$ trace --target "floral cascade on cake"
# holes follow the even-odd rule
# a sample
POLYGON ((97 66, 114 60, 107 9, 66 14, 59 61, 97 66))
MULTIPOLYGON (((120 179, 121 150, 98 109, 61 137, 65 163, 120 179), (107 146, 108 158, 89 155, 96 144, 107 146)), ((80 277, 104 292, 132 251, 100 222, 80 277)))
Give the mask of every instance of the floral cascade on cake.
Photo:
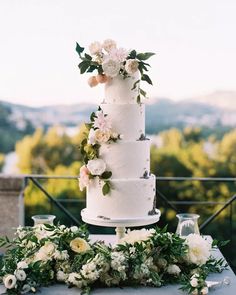
POLYGON ((7 246, 8 249, 0 264, 0 281, 4 284, 7 294, 24 294, 28 292, 35 292, 42 286, 48 286, 58 282, 64 283, 71 287, 75 286, 81 289, 81 294, 88 294, 93 287, 130 286, 136 286, 141 285, 145 286, 160 287, 169 283, 176 283, 181 284, 181 289, 192 294, 208 294, 208 289, 205 279, 210 272, 220 272, 227 266, 223 259, 218 260, 211 255, 211 249, 218 245, 215 241, 211 244, 199 235, 191 234, 186 239, 182 239, 178 235, 166 232, 166 228, 162 229, 136 230, 127 232, 124 238, 116 245, 112 247, 102 242, 89 243, 88 232, 82 227, 73 226, 69 228, 63 225, 38 225, 34 227, 22 227, 17 229, 16 238, 11 242, 6 238, 0 238, 0 246, 7 246))
POLYGON ((97 72, 96 76, 90 77, 88 81, 90 86, 94 86, 101 82, 105 87, 105 96, 97 112, 92 114, 90 123, 86 123, 86 130, 80 148, 81 152, 84 157, 84 164, 80 171, 80 189, 87 188, 87 206, 85 210, 87 215, 93 218, 98 218, 114 220, 119 220, 127 218, 140 219, 149 217, 156 214, 155 207, 155 176, 150 173, 150 142, 145 136, 145 105, 141 100, 141 96, 146 96, 146 92, 140 88, 140 82, 144 81, 153 84, 147 73, 149 65, 146 61, 155 54, 150 52, 138 53, 134 50, 127 50, 123 48, 118 48, 114 40, 107 39, 103 43, 95 42, 89 46, 90 54, 84 52, 84 48, 77 43, 76 49, 81 59, 79 66, 81 74, 85 73, 97 72))

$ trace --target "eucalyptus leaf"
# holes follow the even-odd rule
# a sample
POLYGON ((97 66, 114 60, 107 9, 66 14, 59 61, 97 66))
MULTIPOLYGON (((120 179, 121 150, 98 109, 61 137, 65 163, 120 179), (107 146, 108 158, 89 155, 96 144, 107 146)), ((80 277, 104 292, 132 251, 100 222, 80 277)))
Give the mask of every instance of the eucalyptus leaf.
POLYGON ((150 58, 152 56, 156 54, 151 52, 147 52, 145 53, 141 53, 137 54, 137 59, 142 60, 146 60, 150 58))
POLYGON ((103 186, 102 189, 103 194, 104 196, 108 194, 109 194, 110 190, 110 183, 107 181, 106 181, 103 186))

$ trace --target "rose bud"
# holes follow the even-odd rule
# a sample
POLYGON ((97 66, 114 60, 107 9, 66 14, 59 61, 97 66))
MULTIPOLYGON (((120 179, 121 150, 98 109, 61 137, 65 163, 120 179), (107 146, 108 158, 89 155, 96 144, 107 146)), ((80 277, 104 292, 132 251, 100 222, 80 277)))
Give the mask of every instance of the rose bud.
POLYGON ((98 82, 95 76, 93 76, 89 78, 88 81, 89 86, 92 87, 96 86, 98 83, 98 82))
POLYGON ((97 82, 100 83, 106 83, 108 79, 106 75, 102 74, 98 74, 96 77, 97 82))

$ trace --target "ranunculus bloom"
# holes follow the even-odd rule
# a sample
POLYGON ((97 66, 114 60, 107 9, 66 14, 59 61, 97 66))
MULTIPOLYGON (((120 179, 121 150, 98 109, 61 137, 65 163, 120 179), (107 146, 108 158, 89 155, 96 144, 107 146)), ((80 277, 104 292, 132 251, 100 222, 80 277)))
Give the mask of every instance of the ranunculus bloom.
POLYGON ((111 59, 106 59, 102 64, 102 68, 104 72, 104 74, 110 77, 115 77, 119 74, 120 68, 120 62, 118 61, 116 61, 110 58, 111 59))
POLYGON ((8 289, 13 289, 15 287, 17 279, 16 278, 14 275, 9 274, 9 275, 4 276, 3 279, 4 286, 8 289))
POLYGON ((98 54, 101 53, 102 49, 102 46, 100 42, 94 41, 96 42, 94 42, 89 45, 89 50, 92 55, 98 54))
POLYGON ((95 140, 99 143, 105 143, 109 140, 111 135, 110 132, 111 131, 103 131, 99 129, 98 128, 95 132, 95 140))
POLYGON ((82 253, 88 251, 90 249, 90 245, 87 242, 87 241, 81 238, 77 238, 73 239, 70 243, 70 246, 73 251, 77 253, 82 253))
POLYGON ((21 269, 16 269, 18 270, 15 270, 14 274, 17 279, 17 280, 22 281, 24 281, 26 279, 26 275, 25 271, 21 269))
POLYGON ((89 181, 89 171, 88 169, 84 164, 80 169, 79 185, 81 192, 87 185, 88 187, 89 181))
POLYGON ((104 171, 105 173, 106 166, 105 162, 101 159, 96 159, 88 161, 87 167, 92 175, 101 175, 104 171))
POLYGON ((105 51, 109 53, 112 49, 116 48, 116 42, 114 40, 110 39, 106 39, 103 43, 103 47, 105 51))
POLYGON ((95 117, 93 125, 95 129, 96 128, 97 128, 104 132, 112 130, 111 129, 111 123, 110 119, 106 116, 104 114, 102 111, 97 111, 96 113, 96 117, 95 117))
POLYGON ((210 255, 211 246, 208 241, 207 242, 204 238, 197 234, 191 234, 187 236, 186 237, 186 242, 189 248, 188 247, 188 251, 186 255, 186 260, 190 263, 196 264, 197 265, 201 265, 205 264, 210 255))
POLYGON ((88 79, 88 83, 90 87, 95 87, 98 83, 97 78, 96 80, 96 76, 93 76, 88 79))
POLYGON ((129 59, 126 61, 125 68, 126 72, 131 75, 133 75, 136 71, 137 73, 138 67, 139 65, 137 60, 133 59, 129 59))

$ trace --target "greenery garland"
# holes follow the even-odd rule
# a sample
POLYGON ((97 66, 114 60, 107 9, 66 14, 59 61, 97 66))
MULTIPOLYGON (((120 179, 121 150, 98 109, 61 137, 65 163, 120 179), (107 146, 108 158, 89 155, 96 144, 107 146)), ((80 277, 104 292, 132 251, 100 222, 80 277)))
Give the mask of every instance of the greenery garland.
POLYGON ((218 260, 212 256, 210 251, 217 246, 225 244, 214 241, 211 245, 200 235, 190 235, 184 239, 175 234, 167 232, 166 226, 164 229, 157 228, 148 230, 144 229, 127 232, 119 244, 112 246, 100 241, 93 243, 89 242, 89 234, 84 225, 79 228, 75 226, 69 227, 62 225, 49 225, 45 224, 32 227, 21 227, 17 229, 16 236, 11 242, 8 238, 0 238, 0 245, 8 248, 1 262, 0 269, 0 278, 6 288, 6 294, 23 294, 29 292, 36 292, 41 286, 48 286, 60 282, 66 283, 70 287, 79 287, 82 294, 89 294, 92 288, 108 286, 145 286, 160 287, 167 284, 177 283, 181 285, 181 289, 192 294, 208 294, 208 289, 205 281, 209 272, 220 272, 228 266, 222 258, 218 260))

